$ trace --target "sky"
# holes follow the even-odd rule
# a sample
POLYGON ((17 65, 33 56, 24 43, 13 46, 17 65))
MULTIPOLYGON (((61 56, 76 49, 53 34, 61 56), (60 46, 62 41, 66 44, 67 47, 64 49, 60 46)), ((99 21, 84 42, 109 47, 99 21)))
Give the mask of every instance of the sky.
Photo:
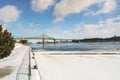
POLYGON ((57 38, 75 39, 92 38, 98 38, 111 37, 115 35, 120 36, 120 0, 0 0, 0 24, 4 26, 10 32, 11 32, 13 36, 18 37, 24 36, 25 37, 38 36, 44 34, 57 38))

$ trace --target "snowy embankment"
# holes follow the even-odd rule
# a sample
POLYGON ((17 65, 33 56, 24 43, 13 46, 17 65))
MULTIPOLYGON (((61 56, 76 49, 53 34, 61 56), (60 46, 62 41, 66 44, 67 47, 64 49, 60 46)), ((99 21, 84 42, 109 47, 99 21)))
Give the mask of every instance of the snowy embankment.
POLYGON ((23 59, 26 52, 29 48, 30 47, 20 44, 16 43, 15 46, 15 47, 11 54, 9 54, 11 55, 3 59, 0 59, 0 69, 2 70, 3 69, 4 70, 2 74, 1 72, 0 79, 1 80, 16 80, 16 74, 21 64, 23 59))
MULTIPOLYGON (((109 51, 105 51, 105 53, 104 55, 100 54, 96 55, 87 55, 89 54, 83 55, 78 54, 74 55, 70 55, 72 54, 67 55, 68 52, 59 52, 41 51, 43 52, 35 52, 35 56, 37 63, 40 74, 43 80, 120 80, 120 58, 119 51, 115 51, 116 52, 111 51, 110 53, 115 53, 117 52, 117 54, 106 55, 106 52, 109 53, 109 51), (61 53, 63 54, 61 55, 60 53, 61 53), (65 53, 67 54, 64 54, 65 53)), ((88 53, 87 51, 86 53, 88 53)))
MULTIPOLYGON (((36 54, 34 55, 31 53, 31 74, 31 80, 120 80, 120 75, 119 77, 120 71, 120 51, 114 50, 116 51, 95 51, 91 52, 87 51, 86 52, 78 51, 40 51, 33 52, 36 54), (37 63, 38 71, 37 69, 33 69, 34 65, 36 65, 37 63), (36 59, 32 59, 33 55, 35 58, 36 59)), ((7 57, 3 59, 0 59, 0 80, 16 80, 16 75, 22 63, 27 61, 28 61, 28 56, 29 51, 30 47, 28 46, 23 45, 19 44, 16 44, 16 45, 10 56, 7 57), (27 57, 26 59, 25 57, 25 54, 27 57)), ((22 75, 22 80, 26 80, 26 79, 28 76, 28 74, 26 78, 26 76, 23 77, 22 75)), ((28 62, 27 63, 27 65, 23 65, 23 67, 21 70, 24 71, 24 66, 28 66, 28 62)), ((27 69, 26 69, 27 71, 29 70, 27 69)))

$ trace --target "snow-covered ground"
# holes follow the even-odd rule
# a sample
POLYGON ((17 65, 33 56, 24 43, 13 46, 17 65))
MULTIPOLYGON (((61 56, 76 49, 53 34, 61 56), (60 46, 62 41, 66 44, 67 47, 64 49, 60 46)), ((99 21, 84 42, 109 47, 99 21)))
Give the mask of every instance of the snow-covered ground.
POLYGON ((4 77, 0 77, 0 80, 16 80, 16 75, 19 68, 21 64, 23 59, 26 52, 29 48, 30 47, 20 44, 16 43, 15 46, 15 47, 11 54, 9 54, 11 55, 3 59, 0 59, 0 68, 3 69, 4 69, 4 71, 11 69, 11 72, 7 75, 2 76, 4 77), (6 69, 7 66, 8 69, 6 69))
MULTIPOLYGON (((34 56, 31 51, 31 55, 31 80, 120 80, 120 51, 118 50, 110 51, 110 50, 108 51, 95 51, 91 52, 87 51, 84 52, 80 51, 42 51, 34 51, 35 55, 34 56), (37 64, 38 70, 37 69, 33 69, 35 64, 37 64), (33 55, 35 58, 36 59, 32 59, 33 55)), ((28 46, 23 45, 19 44, 16 44, 16 45, 10 56, 7 57, 3 59, 0 59, 0 74, 2 74, 2 71, 5 75, 5 72, 8 74, 1 77, 0 75, 0 80, 16 80, 16 77, 17 73, 19 70, 22 63, 25 64, 21 70, 24 72, 28 72, 28 68, 24 70, 28 64, 28 55, 30 47, 28 46), (9 72, 10 70, 10 74, 9 72)), ((28 75, 27 77, 23 75, 22 74, 22 79, 18 79, 21 80, 28 80, 28 75)))
MULTIPOLYGON (((29 53, 30 47, 28 46, 16 43, 15 46, 14 50, 11 52, 10 56, 7 57, 3 59, 0 59, 0 80, 28 80, 28 71, 29 57, 29 53)), ((36 60, 32 59, 33 54, 32 56, 32 52, 30 52, 31 54, 31 59, 30 57, 31 61, 30 60, 31 64, 31 77, 30 75, 31 80, 40 80, 38 71, 37 69, 33 69, 34 64, 35 66, 35 61, 36 60)))
MULTIPOLYGON (((66 55, 62 55, 66 52, 62 52, 62 54, 57 54, 61 52, 55 52, 43 51, 41 52, 35 52, 35 56, 37 63, 40 74, 43 80, 120 80, 120 55, 118 54, 104 55, 100 54, 96 55, 79 55, 81 54, 75 55, 70 55, 72 54, 66 55)), ((111 51, 110 53, 112 53, 111 51)))

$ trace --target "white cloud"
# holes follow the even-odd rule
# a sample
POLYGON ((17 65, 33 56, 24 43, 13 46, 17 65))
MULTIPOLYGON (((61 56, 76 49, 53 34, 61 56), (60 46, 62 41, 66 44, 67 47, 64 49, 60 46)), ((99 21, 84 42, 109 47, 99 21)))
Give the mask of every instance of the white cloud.
POLYGON ((52 5, 54 4, 54 0, 32 0, 31 3, 32 10, 37 11, 35 12, 39 12, 47 9, 52 5))
POLYGON ((101 4, 97 6, 100 8, 98 11, 93 11, 88 9, 87 13, 84 14, 84 16, 93 15, 106 14, 111 13, 116 10, 117 6, 118 8, 117 4, 117 0, 104 0, 100 3, 101 4))
POLYGON ((40 27, 40 24, 38 23, 30 23, 29 26, 34 27, 40 27))
POLYGON ((35 34, 39 32, 39 30, 37 29, 32 29, 34 30, 30 29, 19 29, 19 33, 20 32, 27 34, 35 34))
POLYGON ((19 18, 21 11, 19 11, 16 7, 11 5, 6 5, 8 6, 5 6, 1 8, 0 9, 0 20, 6 23, 10 22, 14 22, 15 21, 19 18))
POLYGON ((56 18, 53 22, 58 22, 62 20, 64 20, 65 17, 70 14, 75 13, 79 13, 86 9, 92 5, 103 1, 104 0, 86 0, 88 1, 80 0, 61 0, 60 2, 55 5, 54 13, 53 13, 56 18))
MULTIPOLYGON (((32 29, 30 28, 25 27, 30 25, 28 24, 29 25, 24 25, 24 24, 20 22, 16 24, 17 30, 15 28, 15 33, 19 33, 25 35, 23 34, 30 35, 31 35, 39 33, 41 31, 39 29, 33 28, 32 29)), ((14 30, 14 29, 13 28, 13 30, 14 30)))
POLYGON ((48 28, 44 30, 45 33, 50 35, 55 38, 59 38, 57 37, 60 36, 62 32, 60 29, 60 27, 54 27, 52 28, 48 28))
POLYGON ((117 6, 116 1, 117 0, 105 0, 103 5, 101 9, 95 13, 98 14, 104 14, 109 13, 115 10, 117 6))
POLYGON ((82 38, 87 37, 104 37, 116 35, 120 35, 120 30, 119 32, 120 28, 120 16, 113 18, 109 18, 104 21, 101 21, 96 24, 86 24, 80 25, 76 27, 71 30, 67 30, 63 32, 64 35, 69 36, 79 36, 80 37, 81 35, 82 38))
POLYGON ((97 11, 90 11, 84 14, 85 16, 88 15, 93 14, 91 15, 105 14, 110 13, 116 9, 117 7, 117 2, 116 4, 117 0, 86 0, 88 1, 82 0, 61 0, 60 2, 55 5, 54 12, 53 13, 56 18, 53 22, 55 23, 58 22, 63 21, 66 16, 70 14, 77 13, 79 13, 83 11, 88 9, 91 5, 98 4, 98 8, 101 8, 97 11))

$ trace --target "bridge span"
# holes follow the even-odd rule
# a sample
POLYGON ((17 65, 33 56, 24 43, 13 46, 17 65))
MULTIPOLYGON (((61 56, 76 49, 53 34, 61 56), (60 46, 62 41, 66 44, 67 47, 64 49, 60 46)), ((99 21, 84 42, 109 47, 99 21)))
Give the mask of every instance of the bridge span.
MULTIPOLYGON (((80 42, 80 39, 66 39, 56 38, 49 36, 45 34, 42 34, 44 35, 30 37, 24 37, 24 39, 41 39, 42 40, 43 48, 45 44, 45 40, 53 40, 53 41, 55 45, 56 41, 60 40, 58 41, 62 42, 64 41, 66 43, 70 41, 72 42, 72 40, 79 40, 80 42)), ((14 37, 14 39, 20 39, 22 37, 14 37)))

